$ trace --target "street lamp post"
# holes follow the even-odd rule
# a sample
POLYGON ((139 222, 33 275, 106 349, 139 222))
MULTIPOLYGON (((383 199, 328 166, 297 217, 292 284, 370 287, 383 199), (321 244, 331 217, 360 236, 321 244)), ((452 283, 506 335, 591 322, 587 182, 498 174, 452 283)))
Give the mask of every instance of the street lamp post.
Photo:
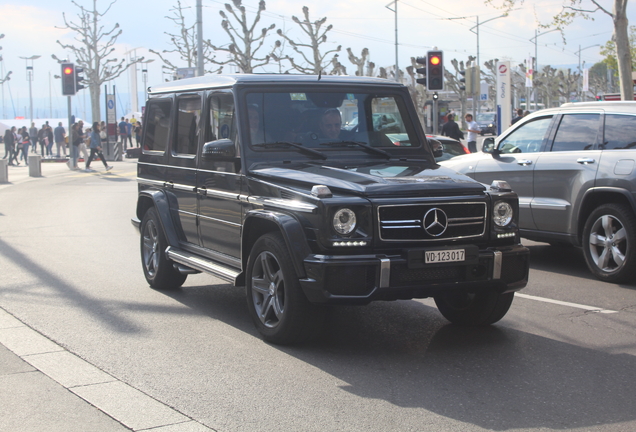
POLYGON ((395 14, 395 81, 400 82, 399 72, 398 57, 398 17, 397 6, 398 0, 395 0, 390 3, 384 6, 395 14), (390 5, 394 5, 394 9, 391 9, 390 5))
MULTIPOLYGON (((484 24, 490 21, 508 16, 508 13, 505 13, 499 16, 494 17, 480 23, 479 16, 466 16, 462 17, 448 18, 448 20, 465 19, 474 17, 476 20, 476 25, 470 28, 469 31, 473 32, 476 36, 476 49, 477 47, 476 63, 479 71, 480 65, 480 47, 479 30, 479 26, 484 24)), ((476 112, 479 113, 480 111, 480 103, 475 104, 475 102, 475 97, 473 93, 473 111, 475 111, 475 105, 477 108, 476 112)), ((479 75, 477 79, 476 88, 480 89, 481 77, 479 75)), ((480 90, 477 91, 479 95, 480 90)), ((473 88, 473 92, 475 91, 473 88)))
POLYGON ((579 99, 581 100, 583 99, 582 95, 581 82, 582 78, 581 59, 581 51, 585 50, 589 48, 596 47, 600 46, 600 44, 596 44, 583 48, 579 45, 579 50, 577 51, 578 57, 578 69, 579 73, 578 86, 579 99))
MULTIPOLYGON (((543 33, 539 33, 535 28, 535 36, 528 41, 533 42, 534 39, 535 51, 535 72, 539 69, 538 56, 538 48, 537 41, 538 37, 555 31, 559 31, 559 29, 553 29, 543 33)), ((537 108, 538 97, 535 97, 535 104, 534 109, 536 112, 537 108)), ((529 108, 529 102, 528 100, 526 106, 528 110, 529 108)), ((533 90, 534 92, 534 87, 533 90)))
POLYGON ((144 90, 144 105, 147 98, 147 64, 154 61, 154 59, 151 59, 140 62, 142 63, 142 71, 141 69, 142 75, 142 79, 144 90))
POLYGON ((33 70, 33 61, 41 57, 40 55, 34 55, 30 57, 19 57, 26 60, 26 65, 27 79, 29 83, 29 91, 30 113, 30 122, 33 123, 33 111, 32 92, 33 70), (29 65, 29 61, 32 63, 29 65))

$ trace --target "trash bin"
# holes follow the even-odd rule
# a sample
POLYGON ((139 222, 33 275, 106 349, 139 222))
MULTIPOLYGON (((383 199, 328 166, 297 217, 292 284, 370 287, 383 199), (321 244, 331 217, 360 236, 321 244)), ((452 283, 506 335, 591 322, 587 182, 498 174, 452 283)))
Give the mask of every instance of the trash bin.
POLYGON ((8 160, 6 159, 0 159, 0 183, 7 183, 9 182, 8 177, 8 160))
POLYGON ((29 155, 28 157, 29 169, 29 176, 32 177, 40 177, 42 176, 41 165, 41 156, 39 155, 29 155))

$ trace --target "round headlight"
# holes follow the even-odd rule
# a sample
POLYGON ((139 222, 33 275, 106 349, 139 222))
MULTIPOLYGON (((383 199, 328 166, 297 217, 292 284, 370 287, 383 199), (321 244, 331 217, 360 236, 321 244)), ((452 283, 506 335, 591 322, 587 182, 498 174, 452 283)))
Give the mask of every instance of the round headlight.
POLYGON ((508 225, 511 221, 513 217, 513 209, 507 202, 499 201, 495 203, 493 210, 493 220, 495 224, 501 227, 508 225))
POLYGON ((346 235, 351 233, 355 229, 356 225, 356 217, 355 212, 347 208, 344 208, 337 211, 334 216, 333 220, 333 224, 334 228, 339 234, 346 235))

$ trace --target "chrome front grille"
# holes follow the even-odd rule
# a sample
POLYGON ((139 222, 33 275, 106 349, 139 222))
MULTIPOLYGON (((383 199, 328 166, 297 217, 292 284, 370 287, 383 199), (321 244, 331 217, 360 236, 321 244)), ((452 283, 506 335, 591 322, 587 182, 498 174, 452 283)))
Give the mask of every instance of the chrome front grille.
POLYGON ((487 205, 483 202, 452 202, 438 203, 433 203, 398 205, 384 205, 378 206, 378 216, 380 235, 380 239, 384 241, 439 241, 483 236, 486 228, 487 205))

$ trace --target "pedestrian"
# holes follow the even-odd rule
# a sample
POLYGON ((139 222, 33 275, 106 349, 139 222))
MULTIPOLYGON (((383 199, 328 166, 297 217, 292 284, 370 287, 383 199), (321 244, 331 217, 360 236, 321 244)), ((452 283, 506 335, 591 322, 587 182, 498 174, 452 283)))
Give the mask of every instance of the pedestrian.
POLYGON ((21 160, 22 158, 27 166, 28 164, 28 153, 31 146, 31 140, 26 126, 23 126, 21 130, 20 136, 21 136, 19 145, 21 150, 21 160))
POLYGON ((511 124, 512 125, 513 125, 520 120, 524 115, 523 116, 523 111, 521 108, 517 108, 519 109, 516 109, 516 116, 512 119, 511 124))
POLYGON ((108 140, 108 137, 105 120, 100 123, 100 130, 99 134, 100 136, 100 140, 102 147, 107 144, 108 140))
POLYGON ((127 128, 127 124, 124 117, 121 117, 121 120, 118 126, 120 138, 120 142, 122 146, 122 153, 124 149, 125 150, 126 146, 127 128))
POLYGON ((442 126, 441 135, 450 137, 459 141, 464 138, 464 134, 460 129, 458 124, 454 120, 454 115, 450 112, 447 117, 447 122, 442 126))
POLYGON ((82 154, 84 163, 86 163, 89 157, 87 149, 87 142, 90 146, 90 137, 92 130, 89 128, 84 132, 81 131, 81 127, 82 127, 84 122, 80 121, 81 126, 80 125, 79 132, 82 137, 82 139, 78 146, 78 151, 82 154))
POLYGON ((130 123, 128 119, 126 119, 127 135, 128 141, 129 139, 130 148, 132 148, 133 147, 132 138, 133 131, 133 127, 132 123, 130 123))
POLYGON ((48 120, 45 125, 46 125, 46 138, 47 152, 47 156, 48 156, 52 157, 53 153, 52 154, 52 149, 54 141, 54 134, 52 128, 48 123, 48 120))
POLYGON ((473 121, 473 116, 469 113, 465 115, 465 119, 467 124, 467 133, 468 131, 467 140, 467 145, 470 152, 473 153, 477 152, 476 142, 477 140, 477 135, 480 131, 477 122, 473 121))
POLYGON ((137 121, 135 124, 134 131, 135 135, 135 139, 137 147, 141 146, 140 145, 142 132, 142 126, 141 121, 137 121))
POLYGON ((32 146, 32 150, 35 154, 37 150, 38 136, 38 130, 33 121, 30 128, 29 129, 29 135, 31 140, 32 146))
POLYGON ((37 137, 37 142, 39 142, 41 151, 41 156, 44 158, 46 154, 46 125, 43 124, 41 128, 38 130, 37 137))
POLYGON ((54 136, 55 142, 57 149, 57 153, 56 157, 61 157, 60 152, 61 147, 66 158, 66 144, 65 146, 66 133, 65 129, 60 121, 54 131, 54 136))
POLYGON ((17 164, 19 165, 15 153, 15 140, 16 142, 15 126, 5 131, 4 139, 5 149, 5 154, 4 158, 8 158, 9 162, 7 163, 12 166, 14 165, 12 161, 15 159, 17 164))
POLYGON ((90 154, 88 160, 86 164, 86 171, 90 171, 90 165, 95 156, 99 157, 104 165, 107 171, 111 170, 113 166, 109 166, 105 160, 102 151, 99 133, 100 131, 99 122, 94 122, 91 129, 90 142, 90 154))

